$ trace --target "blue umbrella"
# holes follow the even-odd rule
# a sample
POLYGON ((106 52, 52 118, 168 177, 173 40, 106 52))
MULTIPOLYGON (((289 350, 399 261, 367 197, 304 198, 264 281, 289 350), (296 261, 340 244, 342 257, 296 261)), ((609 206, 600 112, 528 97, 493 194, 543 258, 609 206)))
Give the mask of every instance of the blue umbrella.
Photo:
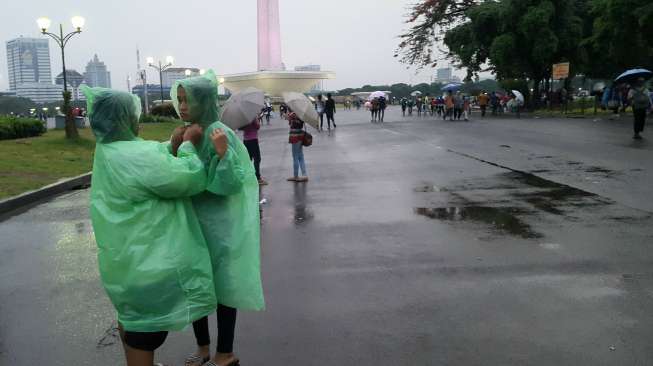
POLYGON ((455 83, 451 83, 449 84, 448 84, 441 89, 443 91, 454 91, 459 89, 462 85, 463 84, 455 83))
POLYGON ((641 77, 645 79, 649 79, 653 76, 653 72, 646 69, 633 69, 626 71, 620 75, 615 79, 615 82, 618 83, 631 82, 641 77))

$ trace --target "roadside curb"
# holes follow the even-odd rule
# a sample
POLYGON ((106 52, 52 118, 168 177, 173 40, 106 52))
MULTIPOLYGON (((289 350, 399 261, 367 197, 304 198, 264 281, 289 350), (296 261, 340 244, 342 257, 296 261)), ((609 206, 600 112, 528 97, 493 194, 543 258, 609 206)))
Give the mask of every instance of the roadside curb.
POLYGON ((91 180, 91 174, 90 172, 71 178, 65 179, 55 183, 48 185, 36 190, 23 193, 17 196, 11 197, 0 201, 0 214, 6 213, 39 201, 77 188, 81 188, 90 184, 91 180))

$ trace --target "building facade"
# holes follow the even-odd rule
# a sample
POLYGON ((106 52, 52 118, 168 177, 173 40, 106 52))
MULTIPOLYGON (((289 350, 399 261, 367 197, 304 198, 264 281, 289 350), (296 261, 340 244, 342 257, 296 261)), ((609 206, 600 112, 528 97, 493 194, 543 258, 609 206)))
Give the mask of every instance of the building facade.
POLYGON ((104 62, 101 62, 96 54, 93 59, 88 62, 84 76, 86 84, 92 87, 98 87, 111 88, 111 75, 106 66, 104 62))
POLYGON ((460 77, 453 75, 453 69, 449 67, 450 68, 441 68, 437 69, 436 73, 436 77, 433 82, 445 83, 443 84, 452 83, 457 83, 461 82, 461 81, 460 77))
POLYGON ((16 96, 30 99, 36 103, 48 103, 63 100, 63 85, 59 85, 44 83, 27 82, 29 83, 23 83, 17 84, 15 90, 16 96))
MULTIPOLYGON (((86 85, 84 81, 84 76, 75 70, 67 69, 66 72, 66 81, 68 85, 68 90, 71 92, 72 100, 85 100, 85 96, 80 90, 80 85, 86 85)), ((63 73, 61 73, 55 77, 55 84, 58 85, 63 86, 63 73)))
POLYGON ((52 79, 50 58, 49 43, 47 39, 20 37, 6 42, 8 68, 9 90, 16 90, 18 85, 24 83, 40 83, 52 85, 52 79))
MULTIPOLYGON (((311 64, 310 65, 296 66, 294 70, 296 71, 315 72, 320 72, 321 70, 321 65, 311 64)), ((310 91, 311 92, 316 92, 323 91, 324 89, 323 85, 323 81, 320 81, 312 87, 310 91)))
POLYGON ((176 67, 174 68, 169 68, 162 72, 162 86, 169 88, 178 80, 182 79, 187 78, 186 74, 186 70, 190 70, 191 72, 190 78, 199 75, 201 69, 195 68, 188 68, 176 67))

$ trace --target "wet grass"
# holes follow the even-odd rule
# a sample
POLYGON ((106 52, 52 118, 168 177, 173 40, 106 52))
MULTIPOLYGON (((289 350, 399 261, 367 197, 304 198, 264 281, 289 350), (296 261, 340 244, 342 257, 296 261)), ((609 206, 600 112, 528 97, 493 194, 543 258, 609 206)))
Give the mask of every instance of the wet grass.
MULTIPOLYGON (((90 171, 92 167, 95 140, 90 129, 79 129, 80 138, 75 140, 66 140, 64 130, 50 130, 42 136, 24 139, 0 141, 0 199, 9 197, 53 183, 64 178, 76 176, 90 171)), ((146 139, 162 141, 167 139, 178 123, 155 123, 151 124, 141 124, 141 131, 140 136, 146 139)))

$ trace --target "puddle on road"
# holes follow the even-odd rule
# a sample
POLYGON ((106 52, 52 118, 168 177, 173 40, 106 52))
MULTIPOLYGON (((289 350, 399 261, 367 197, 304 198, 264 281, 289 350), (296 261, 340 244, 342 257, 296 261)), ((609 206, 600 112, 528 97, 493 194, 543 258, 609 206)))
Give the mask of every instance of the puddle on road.
POLYGON ((455 206, 451 207, 427 208, 416 208, 415 213, 419 215, 438 220, 445 221, 477 222, 491 225, 494 230, 511 235, 528 239, 541 238, 543 235, 533 230, 532 227, 523 221, 518 217, 529 213, 519 208, 511 207, 464 206, 455 206))
POLYGON ((523 172, 512 171, 491 176, 467 179, 445 187, 437 187, 427 181, 414 188, 415 192, 445 192, 451 197, 449 207, 425 207, 415 208, 415 214, 442 221, 476 222, 488 225, 498 232, 527 239, 544 238, 542 234, 533 229, 526 221, 526 216, 535 216, 539 213, 546 213, 557 216, 564 216, 566 220, 576 219, 568 214, 586 208, 609 205, 611 201, 589 192, 523 172), (508 205, 493 207, 499 202, 506 202, 508 205), (494 202, 490 206, 487 202, 494 202))

